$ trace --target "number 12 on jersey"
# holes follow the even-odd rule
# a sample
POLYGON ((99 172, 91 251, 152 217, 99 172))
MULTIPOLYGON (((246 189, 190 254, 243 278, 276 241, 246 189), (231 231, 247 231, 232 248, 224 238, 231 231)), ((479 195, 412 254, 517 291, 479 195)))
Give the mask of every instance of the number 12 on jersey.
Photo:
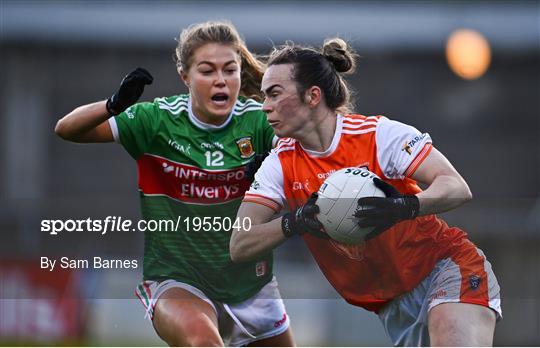
POLYGON ((206 165, 209 166, 223 166, 224 164, 223 157, 223 153, 220 151, 216 151, 210 152, 212 151, 206 151, 205 153, 206 161, 206 165))

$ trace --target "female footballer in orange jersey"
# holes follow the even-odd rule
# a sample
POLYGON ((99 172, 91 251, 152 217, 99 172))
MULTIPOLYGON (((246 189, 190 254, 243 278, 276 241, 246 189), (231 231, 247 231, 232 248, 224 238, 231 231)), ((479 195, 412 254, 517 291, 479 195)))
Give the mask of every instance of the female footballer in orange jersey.
POLYGON ((230 245, 231 257, 236 261, 248 260, 277 246, 295 234, 301 235, 327 279, 348 302, 372 311, 378 314, 394 345, 477 346, 492 345, 496 320, 501 317, 500 289, 490 264, 462 230, 449 226, 434 214, 454 209, 471 199, 472 195, 465 181, 444 156, 433 146, 429 134, 419 132, 416 128, 379 116, 365 116, 345 113, 349 103, 349 90, 340 74, 355 71, 355 56, 341 38, 326 41, 321 51, 289 44, 274 50, 269 59, 261 87, 266 97, 262 107, 277 135, 283 138, 262 165, 238 212, 238 217, 250 217, 254 225, 250 231, 240 229, 233 232, 230 245), (321 225, 317 220, 316 192, 326 177, 337 169, 354 166, 367 168, 384 180, 374 179, 376 185, 385 192, 386 198, 361 198, 357 204, 370 207, 357 213, 358 222, 362 227, 375 226, 375 232, 359 245, 343 245, 325 236, 321 225), (281 217, 272 219, 285 205, 291 210, 281 217), (426 183, 427 187, 423 192, 416 182, 426 183))

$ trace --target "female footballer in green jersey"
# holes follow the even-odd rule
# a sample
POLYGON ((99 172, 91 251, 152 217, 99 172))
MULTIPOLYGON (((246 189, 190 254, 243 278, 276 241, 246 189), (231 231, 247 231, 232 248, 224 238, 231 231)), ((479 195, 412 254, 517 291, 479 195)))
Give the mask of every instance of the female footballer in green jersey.
POLYGON ((148 71, 138 68, 124 78, 117 92, 106 100, 78 107, 57 122, 55 132, 62 138, 76 142, 119 142, 137 162, 142 214, 145 220, 172 220, 181 222, 176 229, 145 232, 144 279, 135 292, 143 303, 158 335, 171 346, 221 346, 227 343, 231 345, 294 346, 288 318, 272 272, 272 253, 266 253, 252 262, 237 264, 231 262, 228 246, 231 233, 231 225, 241 223, 247 225, 250 221, 235 221, 236 212, 250 183, 244 173, 245 165, 272 147, 275 136, 255 98, 259 96, 263 65, 250 53, 234 27, 227 22, 208 22, 190 26, 181 33, 176 51, 178 73, 189 90, 189 94, 156 99, 152 102, 137 103, 146 85, 154 80, 148 71))

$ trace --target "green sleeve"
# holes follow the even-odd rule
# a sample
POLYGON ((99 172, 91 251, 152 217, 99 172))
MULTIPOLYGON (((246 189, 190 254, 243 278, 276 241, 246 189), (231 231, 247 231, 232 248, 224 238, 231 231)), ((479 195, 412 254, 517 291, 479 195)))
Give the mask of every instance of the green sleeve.
POLYGON ((133 105, 115 117, 115 119, 118 129, 118 134, 120 142, 127 151, 134 159, 138 159, 141 155, 147 152, 157 132, 158 127, 159 115, 153 103, 145 102, 133 105))

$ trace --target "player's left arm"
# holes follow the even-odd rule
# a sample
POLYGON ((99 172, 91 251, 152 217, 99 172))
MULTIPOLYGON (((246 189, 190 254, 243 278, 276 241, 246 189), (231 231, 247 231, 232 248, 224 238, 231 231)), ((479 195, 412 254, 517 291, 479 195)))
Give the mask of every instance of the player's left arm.
POLYGON ((363 207, 353 215, 359 219, 358 223, 360 227, 376 227, 373 231, 366 236, 366 240, 373 238, 401 221, 414 219, 418 216, 440 213, 453 209, 472 199, 472 195, 466 182, 445 157, 445 156, 433 147, 428 155, 416 169, 410 177, 414 180, 428 185, 426 190, 415 195, 403 195, 392 185, 378 178, 373 179, 376 186, 384 192, 386 197, 363 197, 358 200, 358 204, 363 207))
POLYGON ((377 148, 377 157, 386 178, 401 179, 409 177, 428 186, 426 190, 417 194, 403 194, 389 183, 377 178, 373 179, 375 186, 384 191, 385 197, 363 197, 358 200, 359 209, 354 213, 360 227, 376 227, 365 239, 373 238, 401 221, 414 219, 418 216, 444 212, 456 208, 473 197, 466 182, 446 158, 436 149, 431 144, 431 139, 428 133, 420 133, 416 128, 399 122, 381 118, 378 123, 376 136, 377 148))
POLYGON ((417 194, 418 199, 420 204, 419 215, 427 215, 445 212, 456 208, 472 199, 472 194, 467 184, 463 178, 443 154, 433 147, 430 152, 412 175, 411 178, 421 183, 428 185, 427 189, 417 194))

